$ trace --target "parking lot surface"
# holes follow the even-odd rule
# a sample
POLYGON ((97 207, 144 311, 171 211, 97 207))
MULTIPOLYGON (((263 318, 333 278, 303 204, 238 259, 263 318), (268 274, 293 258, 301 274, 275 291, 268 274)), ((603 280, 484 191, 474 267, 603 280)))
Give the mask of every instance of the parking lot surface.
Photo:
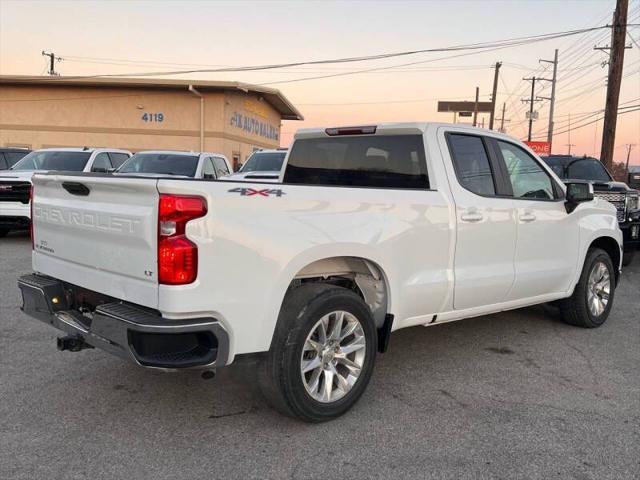
POLYGON ((640 476, 640 262, 625 270, 609 321, 600 329, 586 330, 562 324, 554 307, 540 306, 427 328, 419 327, 398 331, 392 335, 389 352, 379 356, 371 385, 352 411, 338 420, 320 425, 305 424, 272 412, 259 394, 250 362, 219 370, 215 379, 204 379, 199 373, 165 373, 144 370, 95 349, 78 353, 58 352, 55 346, 57 331, 21 314, 16 277, 31 270, 29 236, 14 233, 0 242, 0 479, 127 478, 134 479, 265 478, 377 478, 632 479, 640 476))

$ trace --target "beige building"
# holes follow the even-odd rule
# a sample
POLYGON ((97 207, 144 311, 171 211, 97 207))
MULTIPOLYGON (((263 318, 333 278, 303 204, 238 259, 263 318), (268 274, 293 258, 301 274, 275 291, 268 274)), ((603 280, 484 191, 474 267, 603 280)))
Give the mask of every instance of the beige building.
POLYGON ((207 151, 224 153, 233 163, 243 162, 256 148, 274 148, 280 146, 281 120, 302 120, 302 115, 278 90, 235 82, 227 82, 151 79, 0 76, 0 146, 19 146, 33 149, 53 147, 115 147, 135 151, 153 149, 207 151))

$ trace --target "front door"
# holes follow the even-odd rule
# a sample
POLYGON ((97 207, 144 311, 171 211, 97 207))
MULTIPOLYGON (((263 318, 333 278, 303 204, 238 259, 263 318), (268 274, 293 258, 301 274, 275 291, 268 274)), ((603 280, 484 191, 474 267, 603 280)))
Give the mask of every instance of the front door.
POLYGON ((514 201, 517 223, 517 239, 515 259, 515 282, 506 300, 516 300, 567 291, 577 266, 579 247, 579 234, 577 222, 566 212, 561 190, 556 182, 537 160, 521 147, 508 141, 496 140, 496 147, 508 175, 514 201))

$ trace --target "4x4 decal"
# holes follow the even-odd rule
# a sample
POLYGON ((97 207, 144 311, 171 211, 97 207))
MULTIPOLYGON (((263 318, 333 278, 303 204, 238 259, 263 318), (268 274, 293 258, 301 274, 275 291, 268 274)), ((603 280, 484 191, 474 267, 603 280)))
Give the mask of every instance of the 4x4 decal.
POLYGON ((253 195, 268 197, 272 195, 279 197, 287 194, 280 189, 264 189, 242 188, 234 188, 227 191, 230 193, 240 193, 241 196, 255 196, 253 195))

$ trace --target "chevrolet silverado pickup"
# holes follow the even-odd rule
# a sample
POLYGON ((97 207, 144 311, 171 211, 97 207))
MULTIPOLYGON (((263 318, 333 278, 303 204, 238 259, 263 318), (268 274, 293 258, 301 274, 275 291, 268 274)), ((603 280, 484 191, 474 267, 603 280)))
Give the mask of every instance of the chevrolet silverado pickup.
POLYGON ((363 393, 372 375, 376 353, 386 351, 391 331, 419 325, 430 326, 550 301, 559 306, 567 323, 588 328, 601 326, 610 314, 621 269, 621 235, 614 205, 596 198, 589 182, 570 182, 565 184, 525 145, 503 134, 464 126, 427 123, 404 123, 359 127, 300 130, 296 135, 277 184, 56 173, 35 175, 33 183, 33 273, 19 278, 24 312, 64 332, 57 347, 73 351, 96 347, 151 369, 212 369, 230 364, 241 355, 255 355, 261 389, 274 408, 312 423, 332 419, 346 412, 363 393))
POLYGON ((627 266, 632 262, 636 251, 640 246, 640 191, 630 188, 625 183, 614 181, 613 177, 602 163, 596 158, 584 156, 580 157, 568 155, 551 155, 549 156, 541 157, 563 181, 580 180, 586 180, 593 184, 594 196, 608 201, 616 207, 619 225, 623 233, 623 258, 622 265, 627 266))

